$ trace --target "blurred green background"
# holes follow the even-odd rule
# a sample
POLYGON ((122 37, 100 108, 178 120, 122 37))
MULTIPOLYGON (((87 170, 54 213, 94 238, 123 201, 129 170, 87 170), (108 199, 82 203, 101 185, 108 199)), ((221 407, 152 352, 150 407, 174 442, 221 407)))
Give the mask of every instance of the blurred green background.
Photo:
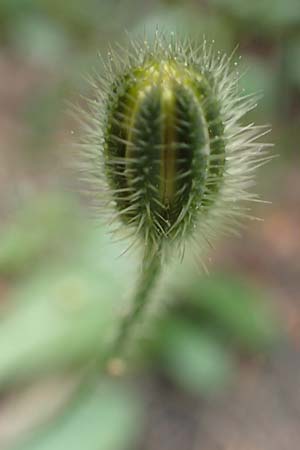
POLYGON ((178 449, 297 450, 299 445, 300 395, 299 385, 300 373, 300 199, 299 144, 300 130, 300 0, 167 0, 163 1, 113 0, 0 0, 0 400, 0 448, 24 450, 75 450, 178 449), (272 124, 272 130, 267 139, 275 144, 273 152, 280 156, 259 171, 256 189, 273 204, 257 205, 256 212, 265 222, 250 223, 240 239, 220 239, 211 255, 208 277, 184 264, 174 267, 157 290, 155 312, 146 328, 143 324, 132 347, 127 368, 122 361, 113 361, 106 374, 81 384, 92 361, 101 356, 115 335, 118 319, 126 310, 135 279, 137 261, 133 255, 119 256, 124 246, 112 243, 104 228, 90 221, 88 207, 76 192, 77 182, 64 168, 69 162, 72 146, 79 138, 78 123, 68 114, 68 103, 80 104, 90 89, 85 79, 96 67, 102 71, 97 52, 105 56, 110 44, 117 42, 126 45, 129 36, 154 33, 157 26, 164 31, 171 31, 201 41, 204 34, 218 50, 230 53, 238 45, 237 54, 242 56, 239 69, 243 74, 240 88, 263 94, 258 107, 247 119, 260 124, 272 124))

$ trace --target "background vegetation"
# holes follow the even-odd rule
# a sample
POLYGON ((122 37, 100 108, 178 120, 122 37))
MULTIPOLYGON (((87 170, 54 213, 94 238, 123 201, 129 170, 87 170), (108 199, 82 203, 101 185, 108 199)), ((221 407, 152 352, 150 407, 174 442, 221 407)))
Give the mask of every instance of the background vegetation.
POLYGON ((58 450, 187 449, 294 450, 298 449, 300 408, 299 380, 300 272, 299 208, 300 186, 299 168, 300 108, 300 9, 298 0, 185 0, 162 1, 112 0, 0 0, 0 299, 0 448, 24 450, 58 450), (126 41, 125 29, 131 35, 154 32, 156 26, 198 39, 203 35, 215 42, 215 48, 229 52, 238 45, 238 52, 242 57, 238 70, 245 73, 240 83, 246 92, 260 91, 264 95, 251 119, 259 123, 271 123, 273 128, 268 140, 275 143, 275 153, 281 156, 261 170, 257 189, 273 204, 258 206, 256 213, 265 219, 263 223, 251 223, 241 239, 221 239, 211 256, 209 278, 185 266, 175 267, 157 292, 158 311, 147 328, 142 328, 131 350, 128 364, 115 360, 98 378, 81 383, 92 361, 104 352, 106 344, 114 334, 118 317, 125 311, 136 273, 134 256, 119 257, 123 245, 112 244, 104 229, 90 222, 86 204, 75 195, 76 184, 63 170, 70 157, 70 146, 79 136, 78 124, 66 113, 67 102, 81 103, 89 88, 83 77, 95 68, 102 69, 96 53, 106 54, 110 43, 126 41))

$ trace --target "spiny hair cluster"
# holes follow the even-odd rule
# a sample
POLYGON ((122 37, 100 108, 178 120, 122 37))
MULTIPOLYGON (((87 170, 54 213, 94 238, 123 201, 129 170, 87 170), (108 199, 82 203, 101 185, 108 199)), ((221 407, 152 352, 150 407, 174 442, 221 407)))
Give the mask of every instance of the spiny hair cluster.
POLYGON ((241 125, 242 117, 256 106, 257 95, 243 95, 239 88, 239 75, 237 71, 234 53, 230 56, 214 51, 213 44, 208 45, 205 38, 199 47, 189 39, 179 40, 173 32, 168 35, 157 32, 155 39, 149 43, 146 39, 132 41, 127 49, 110 50, 105 66, 105 71, 92 80, 93 98, 89 102, 90 106, 83 116, 83 133, 81 169, 93 195, 98 213, 108 216, 114 232, 132 236, 132 241, 154 249, 176 247, 183 251, 186 244, 190 243, 193 248, 211 243, 216 233, 235 231, 241 217, 249 215, 248 201, 259 201, 257 196, 248 190, 253 186, 255 169, 269 160, 267 145, 257 142, 269 129, 251 124, 241 125))

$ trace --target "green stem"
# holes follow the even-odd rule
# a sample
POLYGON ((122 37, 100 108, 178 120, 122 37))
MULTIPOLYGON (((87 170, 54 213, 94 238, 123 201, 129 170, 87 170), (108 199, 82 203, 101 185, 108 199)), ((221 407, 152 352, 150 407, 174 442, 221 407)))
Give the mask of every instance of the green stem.
POLYGON ((114 354, 120 354, 126 345, 135 326, 149 302, 150 294, 160 273, 161 267, 161 253, 160 249, 153 250, 153 248, 147 248, 145 252, 142 265, 142 269, 136 292, 134 296, 132 308, 129 314, 125 316, 121 323, 119 333, 114 345, 114 354))

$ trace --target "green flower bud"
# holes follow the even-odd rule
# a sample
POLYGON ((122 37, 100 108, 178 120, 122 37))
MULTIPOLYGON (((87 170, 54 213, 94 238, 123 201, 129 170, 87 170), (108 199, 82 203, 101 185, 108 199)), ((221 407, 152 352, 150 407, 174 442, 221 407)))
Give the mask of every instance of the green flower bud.
POLYGON ((89 159, 88 170, 93 184, 97 181, 99 195, 104 194, 113 211, 113 219, 121 230, 127 229, 143 245, 159 248, 165 244, 183 245, 187 242, 210 242, 217 230, 231 230, 240 216, 246 215, 247 208, 240 206, 239 201, 257 200, 256 196, 247 190, 253 183, 254 169, 270 158, 265 156, 264 145, 257 143, 257 139, 264 133, 263 129, 252 124, 242 126, 240 120, 247 112, 255 107, 255 96, 241 96, 238 86, 239 73, 231 69, 232 59, 218 53, 214 56, 211 46, 207 50, 206 42, 198 49, 189 42, 179 43, 174 36, 157 36, 153 43, 132 43, 130 51, 123 51, 122 59, 111 52, 107 69, 107 75, 94 84, 97 98, 92 104, 92 111, 86 115, 88 120, 85 146, 89 159))

